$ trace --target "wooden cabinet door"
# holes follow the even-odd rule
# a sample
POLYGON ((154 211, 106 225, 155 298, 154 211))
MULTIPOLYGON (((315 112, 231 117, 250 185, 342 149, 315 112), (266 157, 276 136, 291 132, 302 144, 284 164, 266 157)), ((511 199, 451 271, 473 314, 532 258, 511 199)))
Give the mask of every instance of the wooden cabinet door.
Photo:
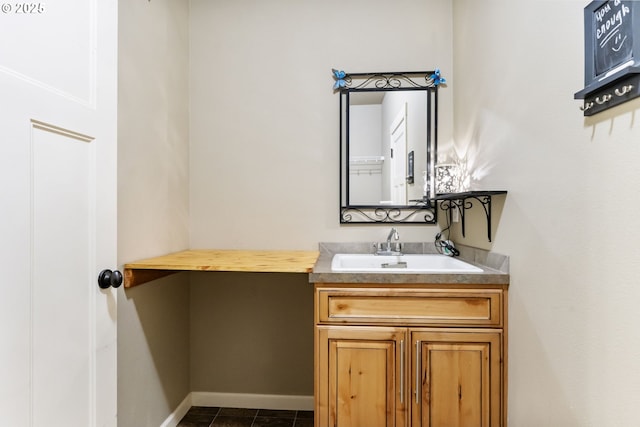
POLYGON ((405 427, 407 394, 406 377, 407 358, 405 354, 406 328, 370 327, 317 327, 318 348, 316 372, 317 379, 316 427, 405 427))
POLYGON ((501 360, 501 332, 493 330, 472 330, 468 329, 456 331, 439 329, 411 331, 412 394, 411 417, 413 427, 502 427, 501 412, 502 391, 501 386, 502 371, 501 360))

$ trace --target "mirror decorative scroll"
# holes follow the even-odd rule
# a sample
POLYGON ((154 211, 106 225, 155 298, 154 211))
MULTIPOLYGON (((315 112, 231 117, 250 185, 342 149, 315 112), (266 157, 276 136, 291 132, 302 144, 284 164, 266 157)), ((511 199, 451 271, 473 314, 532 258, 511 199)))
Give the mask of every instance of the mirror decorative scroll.
POLYGON ((438 87, 446 81, 437 69, 433 71, 366 73, 348 73, 333 69, 334 84, 333 89, 340 94, 340 223, 397 223, 436 224, 436 213, 434 177, 434 166, 437 161, 437 101, 438 87))

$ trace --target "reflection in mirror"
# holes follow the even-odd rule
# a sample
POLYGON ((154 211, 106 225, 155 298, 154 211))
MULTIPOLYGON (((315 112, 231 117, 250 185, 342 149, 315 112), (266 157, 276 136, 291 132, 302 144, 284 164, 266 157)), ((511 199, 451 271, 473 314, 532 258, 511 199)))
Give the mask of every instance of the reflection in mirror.
POLYGON ((349 139, 350 158, 349 163, 350 182, 349 203, 353 205, 405 205, 423 202, 424 190, 423 178, 427 172, 426 149, 426 102, 427 96, 425 91, 370 92, 354 93, 350 95, 349 116, 350 120, 349 139), (410 176, 410 154, 413 159, 414 174, 410 176), (419 180, 411 179, 415 175, 419 180))
POLYGON ((405 222, 435 224, 435 206, 430 202, 434 194, 433 175, 437 144, 437 87, 442 81, 438 72, 354 74, 344 74, 341 85, 336 82, 340 89, 341 101, 341 210, 340 219, 342 223, 376 223, 405 222))

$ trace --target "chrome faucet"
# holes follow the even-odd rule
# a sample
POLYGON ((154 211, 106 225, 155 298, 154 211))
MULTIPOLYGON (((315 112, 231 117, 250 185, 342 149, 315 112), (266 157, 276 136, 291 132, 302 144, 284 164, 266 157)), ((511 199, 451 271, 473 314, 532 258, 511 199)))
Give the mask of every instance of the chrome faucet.
POLYGON ((390 231, 389 235, 387 237, 386 245, 386 249, 389 251, 391 251, 391 239, 399 240, 399 235, 396 228, 392 228, 390 231))
POLYGON ((375 246, 377 255, 401 255, 401 243, 399 242, 392 243, 392 239, 399 240, 399 236, 398 232, 396 228, 392 228, 387 238, 386 242, 381 242, 373 245, 375 246))

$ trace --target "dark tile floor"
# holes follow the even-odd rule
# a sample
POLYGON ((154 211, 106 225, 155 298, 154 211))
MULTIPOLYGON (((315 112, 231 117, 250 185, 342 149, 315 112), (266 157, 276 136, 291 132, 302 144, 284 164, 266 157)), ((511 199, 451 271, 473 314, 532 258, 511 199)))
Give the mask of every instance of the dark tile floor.
POLYGON ((313 427, 313 411, 277 410, 234 408, 202 407, 191 407, 189 411, 179 423, 177 427, 313 427))

